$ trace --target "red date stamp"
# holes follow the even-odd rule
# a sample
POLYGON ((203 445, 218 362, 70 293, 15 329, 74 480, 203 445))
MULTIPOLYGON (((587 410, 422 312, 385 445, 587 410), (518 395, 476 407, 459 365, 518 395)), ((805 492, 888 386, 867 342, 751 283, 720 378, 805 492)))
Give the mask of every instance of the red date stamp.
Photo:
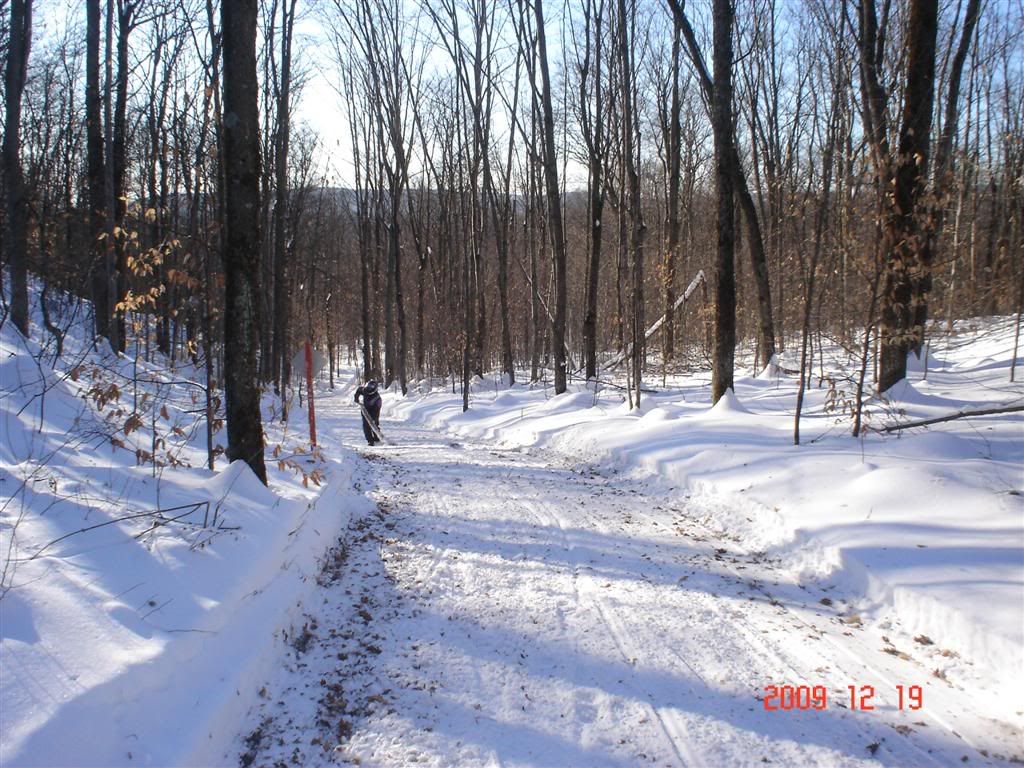
MULTIPOLYGON (((826 710, 829 706, 829 691, 825 685, 766 685, 764 691, 763 704, 765 711, 789 711, 826 710)), ((876 708, 876 688, 871 685, 847 685, 847 695, 842 698, 839 705, 853 710, 872 711, 876 708)), ((896 700, 899 710, 920 710, 923 705, 923 693, 920 685, 896 685, 896 700)))

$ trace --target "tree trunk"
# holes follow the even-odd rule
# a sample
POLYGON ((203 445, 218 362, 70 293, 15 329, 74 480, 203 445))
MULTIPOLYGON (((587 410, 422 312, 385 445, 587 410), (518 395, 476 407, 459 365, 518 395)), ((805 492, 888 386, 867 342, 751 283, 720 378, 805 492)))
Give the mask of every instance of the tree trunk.
POLYGON ((510 137, 504 187, 500 201, 493 180, 489 160, 484 156, 484 175, 488 190, 498 258, 498 271, 497 278, 499 294, 499 309, 501 325, 501 370, 508 378, 509 386, 515 382, 514 362, 512 353, 508 295, 508 259, 510 247, 509 240, 510 220, 513 214, 513 206, 510 187, 510 181, 513 158, 513 143, 510 137))
POLYGON ((717 204, 716 226, 717 230, 715 318, 712 381, 712 402, 717 403, 727 390, 732 389, 736 338, 736 303, 734 261, 734 186, 732 96, 732 31, 734 12, 732 0, 713 0, 713 71, 712 128, 714 137, 717 204))
POLYGON ((544 15, 541 2, 534 2, 538 59, 541 75, 541 104, 543 131, 543 165, 548 214, 547 227, 552 248, 554 279, 554 314, 551 326, 552 334, 551 342, 554 358, 554 390, 556 395, 566 392, 567 382, 565 340, 567 289, 567 265, 555 139, 552 94, 546 43, 544 15))
POLYGON ((801 360, 794 421, 794 445, 800 445, 800 423, 808 376, 808 349, 811 330, 811 322, 817 269, 821 253, 830 204, 834 153, 837 140, 838 124, 838 108, 836 104, 842 95, 838 87, 833 95, 832 113, 830 116, 827 143, 824 149, 822 164, 822 193, 815 220, 813 249, 807 271, 804 300, 804 308, 801 332, 801 360))
POLYGON ((4 239, 7 261, 10 265, 11 277, 11 318, 17 328, 27 338, 29 333, 27 274, 27 225, 28 209, 20 153, 20 125, 23 95, 31 44, 32 0, 11 0, 11 23, 5 79, 6 95, 5 130, 3 145, 3 159, 7 194, 8 234, 4 239))
MULTIPOLYGON (((952 63, 945 107, 945 118, 936 148, 934 181, 937 195, 946 200, 946 190, 953 185, 952 147, 958 124, 958 102, 963 69, 980 13, 980 0, 968 0, 961 37, 952 63)), ((932 288, 932 278, 934 246, 942 232, 944 221, 944 205, 940 202, 934 214, 933 230, 930 234, 929 245, 923 252, 928 262, 922 263, 913 283, 913 326, 922 330, 912 350, 920 356, 928 314, 928 296, 932 288)), ((953 263, 957 256, 953 253, 953 263)))
MULTIPOLYGON (((732 188, 743 213, 758 299, 758 312, 760 332, 760 357, 767 363, 775 353, 775 337, 769 276, 763 238, 755 204, 749 190, 738 151, 733 140, 729 144, 724 160, 733 176, 732 188)), ((718 82, 717 62, 713 80, 708 70, 697 40, 680 0, 667 0, 676 23, 682 30, 701 86, 712 113, 711 118, 713 126, 715 122, 714 106, 718 101, 718 96, 715 92, 718 82)), ((734 222, 730 239, 734 243, 734 222)), ((730 93, 732 88, 730 71, 729 83, 730 93)), ((734 10, 730 9, 730 18, 734 17, 734 10)), ((736 282, 733 278, 733 295, 736 282)), ((730 127, 732 121, 730 112, 730 127)))
POLYGON ((371 346, 371 310, 370 281, 369 222, 361 206, 358 213, 358 234, 360 266, 361 309, 360 314, 362 333, 363 375, 364 381, 369 380, 373 373, 373 358, 371 346))
POLYGON ((258 0, 234 0, 221 5, 224 69, 223 162, 225 177, 225 232, 223 250, 226 296, 224 339, 224 371, 228 442, 227 455, 230 460, 244 460, 264 484, 267 480, 264 462, 257 361, 261 237, 259 211, 260 156, 256 54, 258 0))
POLYGON ((923 328, 914 325, 915 313, 913 298, 915 279, 931 267, 930 223, 925 220, 921 203, 927 181, 934 89, 938 7, 938 0, 910 0, 907 75, 898 152, 891 194, 885 190, 888 207, 883 235, 887 264, 882 315, 879 391, 884 392, 906 376, 906 357, 923 335, 923 328))
MULTIPOLYGON (((379 213, 381 205, 379 193, 376 193, 367 214, 368 218, 367 226, 372 229, 372 237, 368 238, 372 245, 368 257, 371 274, 370 332, 371 342, 371 355, 373 376, 379 380, 384 381, 384 364, 381 357, 380 315, 379 311, 380 303, 380 271, 381 235, 380 217, 379 213)), ((369 165, 367 165, 367 176, 369 180, 369 165)), ((377 190, 381 189, 378 183, 377 190)), ((368 157, 367 164, 371 162, 368 157)))
POLYGON ((109 339, 112 349, 120 353, 121 345, 119 333, 121 325, 119 318, 121 310, 118 306, 120 299, 118 291, 117 250, 115 246, 115 218, 116 200, 114 182, 115 171, 114 150, 114 127, 113 106, 115 85, 113 72, 114 46, 114 9, 116 0, 107 0, 105 32, 103 115, 104 127, 103 137, 106 162, 104 166, 104 231, 105 265, 109 306, 109 339))
MULTIPOLYGON (((126 119, 128 92, 129 58, 129 37, 132 29, 135 3, 121 0, 117 4, 118 33, 117 38, 117 75, 115 85, 115 103, 113 115, 111 160, 112 166, 112 190, 111 211, 113 218, 113 232, 120 232, 113 238, 114 254, 114 269, 115 305, 122 301, 128 291, 128 271, 124 220, 127 208, 125 182, 127 166, 127 132, 126 119)), ((127 337, 126 312, 115 308, 113 318, 117 350, 123 353, 126 349, 127 337)))
POLYGON ((281 4, 280 79, 276 92, 277 125, 274 140, 274 168, 275 190, 273 214, 273 330, 270 353, 273 376, 277 390, 283 395, 286 382, 284 378, 286 364, 291 358, 288 346, 291 309, 291 296, 288 266, 287 239, 288 234, 287 219, 289 194, 288 185, 288 163, 290 143, 290 109, 292 46, 295 5, 296 0, 290 0, 281 4))
POLYGON ((425 247, 418 257, 417 270, 417 312, 415 320, 415 360, 416 376, 422 378, 427 376, 425 352, 426 352, 424 335, 425 327, 424 323, 425 315, 425 309, 424 304, 425 300, 426 282, 428 263, 428 254, 425 247))
POLYGON ((542 323, 538 280, 539 280, 537 245, 539 185, 536 181, 536 170, 531 162, 528 201, 529 229, 528 238, 525 244, 529 249, 531 298, 530 307, 530 330, 531 382, 537 382, 540 376, 540 364, 542 340, 542 323))
MULTIPOLYGON (((625 177, 628 188, 628 210, 631 224, 630 239, 630 261, 632 266, 631 317, 630 321, 633 371, 632 380, 635 387, 635 406, 640 407, 643 364, 646 358, 644 303, 644 245, 646 225, 643 218, 639 169, 638 124, 635 116, 634 65, 631 54, 633 41, 630 28, 635 24, 635 5, 627 12, 626 0, 618 0, 619 29, 618 44, 620 91, 622 114, 622 155, 625 177)), ((626 189, 620 190, 621 204, 626 205, 626 189)))
POLYGON ((602 226, 606 196, 604 175, 605 165, 604 100, 602 92, 604 4, 588 1, 585 6, 585 58, 581 68, 579 100, 588 159, 588 178, 590 247, 586 280, 586 299, 582 332, 583 337, 585 374, 588 381, 597 378, 597 341, 598 295, 603 238, 602 226), (593 67, 593 86, 587 86, 593 67), (593 110, 589 108, 593 92, 593 110))
POLYGON ((85 102, 86 124, 88 205, 89 211, 89 270, 96 335, 110 338, 110 296, 108 276, 107 250, 101 238, 105 229, 104 148, 99 77, 100 23, 101 19, 100 0, 87 0, 86 13, 86 93, 85 102))
POLYGON ((760 224, 752 197, 748 188, 737 150, 734 142, 731 151, 735 191, 743 216, 744 223, 747 231, 747 240, 757 292, 759 328, 759 356, 765 366, 770 362, 775 353, 775 337, 772 302, 766 255, 760 224))
POLYGON ((667 241, 662 274, 664 310, 666 317, 664 326, 663 367, 672 360, 675 350, 674 323, 675 280, 681 228, 679 201, 681 182, 681 110, 679 76, 681 45, 681 29, 676 24, 673 37, 671 89, 666 149, 668 172, 667 208, 666 217, 667 241))
POLYGON ((395 363, 395 375, 398 380, 402 394, 407 394, 407 376, 406 372, 407 348, 407 324, 401 274, 402 255, 399 241, 400 231, 400 219, 398 211, 402 190, 401 186, 392 200, 391 247, 393 258, 389 259, 393 265, 393 281, 398 339, 395 363))

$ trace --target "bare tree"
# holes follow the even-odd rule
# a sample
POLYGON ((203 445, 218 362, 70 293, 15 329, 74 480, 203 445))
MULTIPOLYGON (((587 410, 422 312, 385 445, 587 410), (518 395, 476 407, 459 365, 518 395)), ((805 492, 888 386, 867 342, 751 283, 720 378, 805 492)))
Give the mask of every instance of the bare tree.
MULTIPOLYGON (((734 142, 730 142, 728 150, 730 154, 727 160, 733 176, 732 186, 738 199, 746 229, 752 269, 757 290, 760 337, 760 357, 766 365, 775 354, 775 333, 770 285, 764 243, 755 203, 749 191, 739 154, 734 142)), ((712 127, 715 123, 714 108, 717 97, 714 91, 717 81, 708 70, 695 33, 680 0, 667 0, 675 21, 682 31, 687 44, 691 59, 711 115, 712 127)), ((736 16, 733 7, 730 17, 736 16)))
MULTIPOLYGON (((950 67, 943 122, 935 149, 934 175, 935 197, 938 203, 930 234, 932 242, 920 252, 924 260, 913 281, 913 327, 922 331, 915 337, 914 352, 920 356, 928 317, 929 297, 933 283, 933 264, 935 252, 935 242, 941 234, 945 219, 943 202, 948 194, 947 189, 953 187, 953 145, 959 123, 959 101, 963 70, 981 11, 981 0, 968 0, 958 45, 950 67)), ((950 47, 956 37, 950 35, 950 47)))
MULTIPOLYGON (((279 77, 275 77, 272 84, 276 109, 276 124, 273 138, 274 154, 274 185, 273 232, 273 324, 272 347, 269 351, 276 389, 283 394, 285 379, 290 360, 288 349, 291 289, 288 271, 289 255, 287 245, 288 234, 286 223, 289 199, 288 178, 288 164, 291 135, 292 49, 296 8, 296 0, 281 0, 279 77)), ((268 23, 275 24, 271 18, 268 23)))
POLYGON ((714 132, 717 206, 717 246, 715 266, 715 328, 712 370, 712 400, 716 403, 733 385, 734 360, 736 341, 736 301, 734 263, 734 218, 733 207, 734 171, 733 156, 735 152, 732 110, 732 64, 733 58, 732 35, 734 16, 733 0, 713 0, 713 66, 712 127, 714 132))
MULTIPOLYGON (((567 261, 558 168, 558 161, 554 130, 555 126, 551 80, 542 2, 533 2, 535 26, 534 32, 541 87, 539 96, 542 125, 541 153, 548 218, 547 225, 552 253, 554 280, 554 311, 551 326, 551 342, 554 359, 554 388, 556 395, 566 391, 567 381, 565 342, 567 294, 567 261)), ((522 11, 522 0, 518 0, 522 11)))
POLYGON ((406 18, 402 7, 369 0, 357 0, 351 4, 335 0, 333 4, 365 62, 364 70, 379 173, 384 183, 376 186, 382 195, 386 192, 386 208, 379 205, 377 223, 387 229, 386 297, 384 303, 385 329, 384 383, 388 386, 396 379, 404 395, 407 390, 408 337, 402 275, 402 211, 409 184, 409 152, 412 145, 413 126, 409 116, 414 80, 423 71, 417 19, 406 18))
MULTIPOLYGON (((801 356, 794 422, 794 444, 800 445, 800 422, 808 377, 808 357, 812 315, 819 264, 824 245, 831 198, 835 151, 839 138, 843 91, 847 86, 841 64, 831 60, 832 89, 827 124, 821 141, 823 145, 820 178, 820 192, 814 224, 812 251, 805 265, 805 276, 804 308, 801 332, 801 356)), ((817 129, 819 111, 816 107, 812 112, 814 119, 814 128, 817 129)), ((812 173, 808 181, 809 188, 816 179, 812 173)), ((812 95, 817 108, 818 95, 812 95)))
POLYGON ((583 48, 577 54, 577 67, 579 71, 579 119, 582 136, 586 149, 588 184, 589 255, 587 269, 583 333, 585 375, 588 381, 597 377, 597 355, 598 297, 603 239, 602 221, 607 194, 605 179, 609 139, 605 126, 606 114, 605 107, 606 101, 605 82, 608 68, 605 61, 605 0, 585 0, 583 8, 583 48))
POLYGON ((110 339, 111 332, 111 311, 110 278, 112 271, 108 251, 103 242, 106 209, 103 126, 101 114, 101 103, 99 61, 100 35, 100 0, 87 0, 86 11, 86 82, 85 111, 87 143, 87 159, 89 238, 89 267, 96 335, 110 339))
POLYGON ((3 144, 3 161, 6 186, 8 235, 4 239, 7 260, 10 265, 12 290, 11 307, 11 319, 24 336, 29 336, 27 277, 27 204, 21 160, 20 129, 23 93, 26 81, 32 31, 32 0, 11 0, 10 23, 10 38, 8 46, 5 79, 6 96, 5 129, 3 144))
POLYGON ((343 56, 341 47, 336 47, 335 52, 338 57, 342 80, 342 94, 348 120, 353 150, 354 190, 354 211, 360 279, 360 333, 364 381, 374 376, 371 330, 370 260, 370 219, 368 210, 370 203, 364 171, 364 153, 369 151, 360 135, 360 117, 364 112, 360 101, 359 76, 353 55, 343 56))
POLYGON ((107 240, 108 248, 112 248, 113 277, 111 283, 112 299, 112 343, 119 352, 125 352, 127 338, 126 312, 122 302, 127 293, 128 271, 126 248, 125 216, 127 209, 126 185, 127 165, 127 123, 129 64, 129 38, 137 22, 140 0, 117 0, 108 4, 108 52, 114 38, 113 21, 116 16, 116 56, 117 70, 112 83, 108 83, 107 104, 113 99, 113 112, 107 116, 109 121, 107 148, 106 202, 108 225, 107 240))
POLYGON ((866 136, 871 146, 882 220, 882 235, 886 266, 881 314, 881 344, 878 386, 883 393, 906 376, 907 355, 917 342, 923 330, 914 326, 913 289, 916 273, 930 266, 930 223, 926 221, 922 203, 927 182, 934 90, 938 8, 937 0, 909 0, 906 42, 906 70, 897 148, 893 149, 889 130, 888 89, 883 80, 887 18, 879 19, 874 0, 859 0, 857 4, 858 31, 857 36, 861 80, 862 112, 866 136))
POLYGON ((664 311, 666 317, 663 350, 663 365, 668 365, 675 353, 675 324, 674 319, 675 283, 682 225, 680 207, 682 147, 682 126, 681 122, 682 104, 680 79, 682 31, 679 25, 674 25, 669 81, 667 87, 669 92, 666 107, 660 107, 666 169, 666 228, 667 232, 661 279, 664 311))
MULTIPOLYGON (((501 367, 509 385, 515 384, 515 367, 512 346, 512 336, 509 301, 509 286, 508 263, 512 246, 510 242, 515 205, 511 187, 515 150, 515 130, 509 132, 507 152, 504 168, 500 169, 502 185, 498 190, 490 160, 485 156, 484 173, 490 205, 498 255, 498 267, 499 311, 501 323, 501 367)), ((514 88, 510 114, 515 115, 518 109, 519 81, 521 58, 516 56, 515 74, 513 78, 514 88)))
POLYGON ((628 10, 626 0, 618 0, 618 45, 620 100, 622 112, 621 128, 623 173, 628 192, 624 189, 622 193, 631 223, 629 249, 632 268, 632 296, 630 318, 632 357, 632 378, 635 389, 635 405, 640 406, 643 365, 645 359, 644 266, 644 246, 646 227, 643 215, 639 169, 639 130, 636 112, 635 69, 632 53, 636 44, 635 25, 636 7, 634 2, 628 10))
MULTIPOLYGON (((334 27, 339 91, 348 114, 353 160, 328 155, 291 112, 303 71, 299 0, 259 0, 262 155, 257 161, 259 227, 243 226, 258 249, 260 275, 239 287, 235 255, 228 299, 221 255, 238 248, 238 225, 226 224, 225 211, 250 192, 224 163, 237 148, 242 111, 221 109, 221 4, 215 0, 87 0, 82 27, 55 19, 38 35, 17 121, 15 90, 5 81, 5 167, 17 138, 27 213, 25 264, 43 283, 43 310, 93 295, 97 335, 153 361, 205 365, 208 462, 216 457, 222 381, 251 343, 238 315, 258 319, 262 382, 286 376, 288 333, 326 341, 332 365, 362 356, 363 375, 404 382, 406 359, 421 377, 444 376, 469 406, 471 378, 497 367, 510 382, 521 364, 536 382, 554 367, 555 391, 565 391, 574 348, 588 377, 624 361, 628 400, 636 402, 646 363, 644 341, 659 337, 664 361, 688 366, 712 348, 710 312, 691 325, 675 283, 717 269, 714 397, 729 388, 739 341, 752 343, 757 364, 799 331, 800 391, 808 391, 828 333, 852 351, 860 370, 846 377, 850 402, 864 405, 879 337, 920 345, 934 289, 945 297, 945 319, 1018 310, 1024 210, 1024 90, 1019 65, 1020 9, 973 0, 842 0, 735 0, 716 3, 706 31, 690 24, 698 4, 666 0, 667 7, 626 0, 576 0, 557 10, 533 0, 331 0, 323 19, 334 27), (934 52, 928 50, 929 7, 939 5, 934 52), (922 139, 920 116, 934 111, 934 136, 922 139), (324 166, 335 160, 342 175, 355 172, 355 190, 324 166), (733 50, 724 56, 723 12, 728 16, 733 50), (415 305, 415 327, 406 336, 403 315, 415 305), (651 270, 650 242, 658 242, 657 269, 651 270), (644 331, 651 310, 663 318, 644 331), (736 261, 744 243, 751 261, 736 261), (52 29, 65 38, 50 48, 52 29)), ((9 67, 19 43, 10 22, 30 0, 0 0, 0 53, 9 67)), ((16 283, 17 216, 7 209, 0 243, 16 283)), ((43 313, 43 324, 60 345, 61 320, 43 313)))

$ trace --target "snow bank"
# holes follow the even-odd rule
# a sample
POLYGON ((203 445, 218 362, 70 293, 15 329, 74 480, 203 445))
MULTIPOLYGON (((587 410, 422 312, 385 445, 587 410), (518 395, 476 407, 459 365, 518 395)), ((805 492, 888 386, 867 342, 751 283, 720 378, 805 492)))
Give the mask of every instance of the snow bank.
POLYGON ((77 765, 144 764, 209 764, 219 759, 260 678, 276 656, 274 634, 297 617, 296 604, 315 583, 315 561, 305 554, 325 550, 345 521, 336 503, 284 501, 265 489, 243 463, 237 461, 225 471, 193 486, 193 498, 218 503, 228 525, 238 528, 198 551, 168 543, 148 553, 121 531, 108 536, 101 546, 87 538, 54 556, 25 566, 16 585, 0 603, 5 673, 1 685, 5 765, 54 765, 72 760, 77 765))
MULTIPOLYGON (((828 409, 851 393, 812 388, 807 394, 801 428, 804 445, 793 446, 796 382, 788 378, 737 376, 736 387, 711 408, 706 380, 670 379, 668 389, 643 397, 643 409, 630 411, 616 390, 586 391, 581 385, 556 398, 539 386, 475 387, 470 411, 463 415, 458 397, 442 392, 405 399, 386 397, 384 414, 464 436, 492 439, 509 446, 548 446, 579 460, 608 463, 647 474, 685 499, 689 513, 748 548, 778 559, 796 581, 814 581, 843 595, 863 620, 909 642, 924 634, 935 643, 932 662, 943 672, 986 689, 993 716, 1018 718, 1024 703, 1024 413, 965 419, 899 433, 849 436, 850 421, 828 409)), ((1024 385, 1008 383, 1013 341, 1013 322, 995 320, 933 344, 928 364, 867 408, 867 418, 873 427, 1024 401, 1024 385)))
POLYGON ((219 472, 187 468, 205 463, 197 432, 179 417, 194 406, 186 371, 175 372, 176 385, 159 368, 92 352, 84 338, 71 336, 57 370, 45 350, 18 337, 8 323, 0 335, 0 563, 3 572, 0 600, 0 764, 14 766, 51 765, 210 765, 236 762, 225 755, 262 680, 279 655, 283 631, 300 617, 303 600, 315 589, 320 557, 338 540, 352 510, 368 501, 353 492, 347 454, 323 465, 328 483, 322 493, 299 486, 288 473, 272 469, 272 490, 263 486, 244 463, 236 461, 219 472), (129 397, 126 375, 142 381, 132 393, 135 405, 160 396, 162 405, 150 405, 151 419, 164 425, 121 426, 134 407, 120 407, 129 397), (155 444, 181 466, 155 468, 139 451, 155 444), (103 410, 83 400, 119 381, 120 395, 103 410), (175 521, 154 526, 156 509, 175 521))

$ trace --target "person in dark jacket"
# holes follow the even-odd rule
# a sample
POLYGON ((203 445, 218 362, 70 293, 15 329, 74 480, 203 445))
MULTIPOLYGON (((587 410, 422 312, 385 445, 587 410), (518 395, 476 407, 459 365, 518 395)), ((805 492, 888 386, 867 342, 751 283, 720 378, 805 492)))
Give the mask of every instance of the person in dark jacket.
MULTIPOLYGON (((371 378, 366 384, 356 389, 355 402, 359 402, 361 397, 365 408, 373 420, 373 424, 379 428, 379 417, 382 404, 382 399, 378 389, 378 383, 371 378)), ((364 435, 369 445, 374 446, 378 439, 364 414, 362 421, 364 435)))

